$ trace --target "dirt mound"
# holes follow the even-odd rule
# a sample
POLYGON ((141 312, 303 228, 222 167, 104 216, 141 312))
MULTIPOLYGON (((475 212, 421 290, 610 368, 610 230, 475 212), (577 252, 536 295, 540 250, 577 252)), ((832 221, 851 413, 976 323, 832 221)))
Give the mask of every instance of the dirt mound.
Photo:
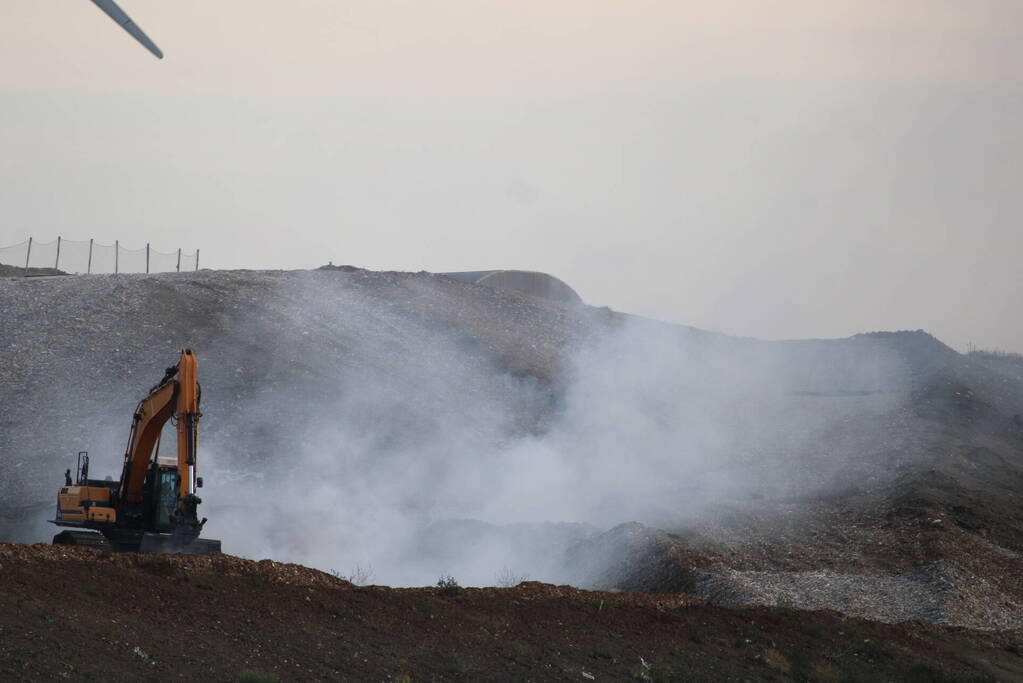
POLYGON ((92 549, 44 544, 25 545, 19 544, 0 543, 0 566, 5 562, 26 567, 35 564, 41 567, 50 567, 67 562, 78 562, 99 563, 114 568, 132 571, 139 570, 155 574, 172 575, 190 575, 213 574, 224 576, 242 576, 261 582, 295 586, 352 586, 348 581, 317 570, 290 563, 281 563, 270 560, 251 561, 224 554, 202 555, 111 553, 92 549))
POLYGON ((422 588, 418 589, 358 588, 319 572, 228 557, 112 556, 93 550, 3 544, 0 555, 0 678, 24 680, 61 679, 118 681, 193 679, 225 681, 386 680, 427 681, 494 680, 823 680, 1009 681, 1023 678, 1023 640, 1019 635, 982 633, 917 623, 892 626, 843 617, 833 612, 718 607, 684 596, 658 596, 584 591, 570 587, 528 583, 505 589, 422 588))

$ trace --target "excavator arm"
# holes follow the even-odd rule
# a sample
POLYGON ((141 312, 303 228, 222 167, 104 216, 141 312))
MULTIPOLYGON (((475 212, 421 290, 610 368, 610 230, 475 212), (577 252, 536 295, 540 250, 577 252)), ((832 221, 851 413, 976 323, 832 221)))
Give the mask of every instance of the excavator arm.
POLYGON ((199 408, 201 390, 198 381, 198 366, 196 357, 190 349, 183 349, 178 366, 178 385, 176 418, 177 422, 177 446, 179 481, 179 493, 181 501, 195 493, 197 481, 198 425, 201 414, 199 408))
POLYGON ((127 444, 119 490, 119 499, 128 503, 141 503, 144 498, 146 478, 165 423, 172 418, 176 421, 177 443, 177 461, 179 480, 179 511, 183 501, 195 492, 198 436, 200 390, 197 377, 198 373, 197 360, 191 349, 183 349, 177 365, 167 369, 164 378, 137 406, 127 444))

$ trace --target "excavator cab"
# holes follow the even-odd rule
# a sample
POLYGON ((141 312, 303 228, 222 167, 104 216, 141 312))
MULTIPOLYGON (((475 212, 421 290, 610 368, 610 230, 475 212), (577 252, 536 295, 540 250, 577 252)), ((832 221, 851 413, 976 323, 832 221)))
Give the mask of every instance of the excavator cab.
POLYGON ((180 477, 175 464, 160 463, 165 459, 159 457, 153 467, 151 489, 153 517, 152 523, 155 531, 164 532, 172 532, 174 516, 177 510, 178 493, 180 485, 180 477))

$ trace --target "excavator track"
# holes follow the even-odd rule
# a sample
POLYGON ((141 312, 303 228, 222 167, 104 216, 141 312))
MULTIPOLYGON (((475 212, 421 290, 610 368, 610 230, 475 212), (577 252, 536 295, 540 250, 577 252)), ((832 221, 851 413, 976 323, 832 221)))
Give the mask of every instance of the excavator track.
POLYGON ((105 550, 112 550, 111 546, 109 542, 102 534, 94 532, 65 530, 55 535, 52 541, 53 545, 67 545, 83 547, 90 547, 99 548, 105 550))
POLYGON ((144 553, 170 553, 203 555, 221 553, 221 544, 219 540, 161 534, 145 533, 137 552, 144 553))
POLYGON ((219 540, 161 534, 146 533, 135 537, 134 542, 112 541, 100 533, 88 531, 77 531, 65 530, 55 535, 52 542, 55 545, 66 545, 82 547, 91 547, 118 552, 159 553, 191 554, 200 555, 221 553, 221 544, 219 540))

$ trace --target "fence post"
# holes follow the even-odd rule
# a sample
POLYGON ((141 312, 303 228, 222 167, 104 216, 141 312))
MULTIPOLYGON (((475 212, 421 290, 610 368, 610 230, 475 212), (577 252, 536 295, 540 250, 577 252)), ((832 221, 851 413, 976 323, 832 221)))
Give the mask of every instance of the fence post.
POLYGON ((92 237, 89 242, 89 249, 87 267, 87 274, 91 274, 91 265, 93 246, 93 241, 92 237))
POLYGON ((197 247, 195 258, 195 271, 198 271, 199 267, 199 250, 197 247))
POLYGON ((118 274, 119 270, 118 271, 119 265, 119 241, 115 239, 115 274, 118 274))
POLYGON ((146 274, 149 274, 150 262, 150 245, 148 242, 146 245, 146 274))
POLYGON ((59 262, 61 243, 61 236, 58 236, 57 242, 56 255, 54 270, 59 270, 59 262))
POLYGON ((34 238, 30 237, 28 243, 28 247, 26 256, 25 267, 24 271, 23 276, 27 276, 29 267, 30 256, 33 239, 34 238))
POLYGON ((181 248, 178 249, 177 257, 177 261, 176 272, 180 272, 181 258, 181 248))

